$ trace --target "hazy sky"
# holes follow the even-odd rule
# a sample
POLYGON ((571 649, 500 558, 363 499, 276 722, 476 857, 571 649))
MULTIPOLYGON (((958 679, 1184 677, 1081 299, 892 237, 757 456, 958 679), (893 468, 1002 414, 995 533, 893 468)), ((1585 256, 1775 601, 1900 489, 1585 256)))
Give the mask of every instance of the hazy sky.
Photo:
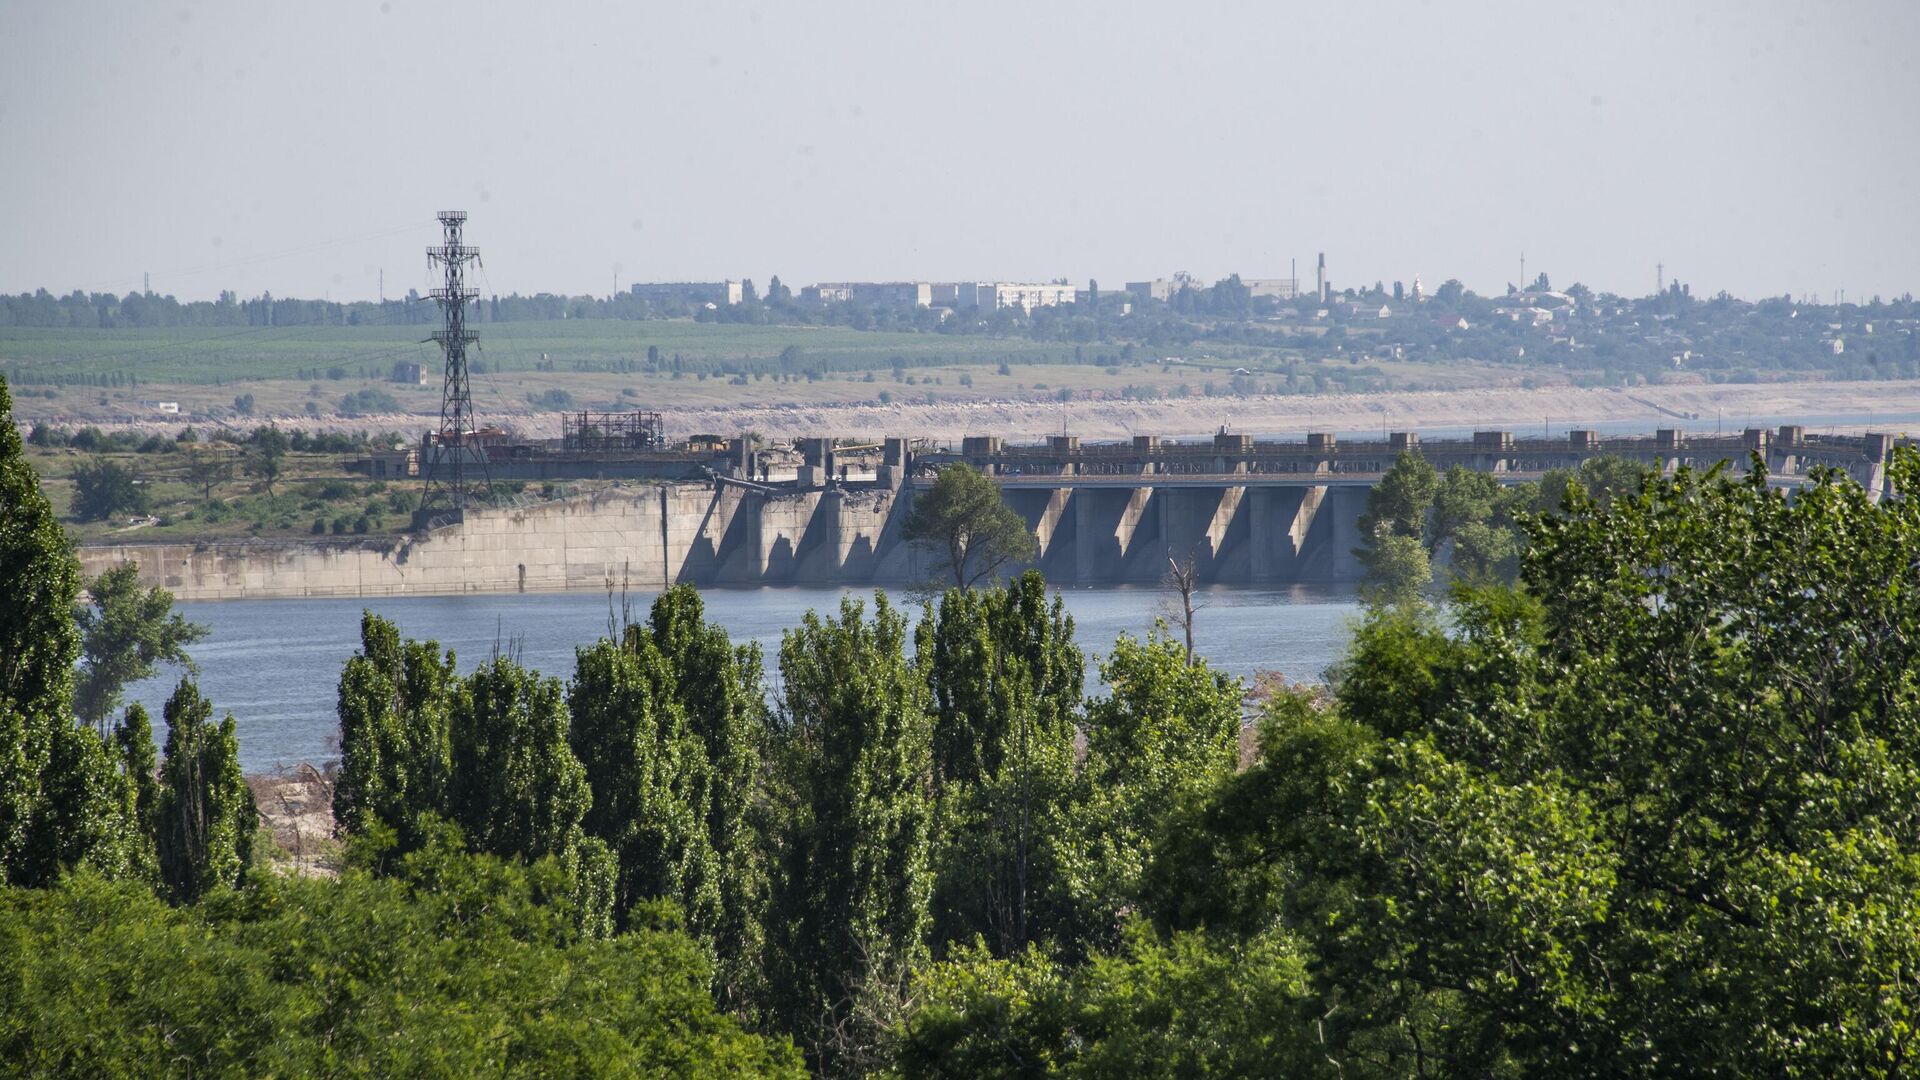
POLYGON ((1174 273, 1276 277, 1326 251, 1335 284, 1456 277, 1486 293, 1527 271, 1635 295, 1653 290, 1656 262, 1700 293, 1893 295, 1920 288, 1920 2, 1559 2, 967 3, 448 3, 372 0, 117 3, 3 0, 0 20, 0 290, 137 289, 146 270, 156 291, 372 298, 382 268, 389 296, 424 284, 435 209, 464 207, 486 263, 483 291, 607 292, 615 282, 751 277, 756 281, 1099 278, 1103 286, 1174 273))

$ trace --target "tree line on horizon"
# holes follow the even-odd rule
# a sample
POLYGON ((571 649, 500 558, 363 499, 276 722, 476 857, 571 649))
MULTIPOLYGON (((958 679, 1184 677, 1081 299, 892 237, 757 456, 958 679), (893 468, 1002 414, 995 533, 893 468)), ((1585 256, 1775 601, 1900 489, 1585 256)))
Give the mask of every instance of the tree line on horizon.
MULTIPOLYGON (((1830 471, 1789 499, 1757 473, 1568 478, 1555 513, 1512 512, 1521 542, 1512 581, 1457 579, 1438 605, 1421 590, 1375 594, 1325 686, 1264 678, 1251 691, 1163 633, 1119 640, 1100 665, 1105 692, 1088 697, 1072 621, 1036 573, 997 583, 949 559, 955 583, 912 616, 884 597, 809 616, 782 637, 770 703, 756 646, 734 646, 683 585, 579 651, 564 683, 497 653, 463 676, 451 654, 370 613, 338 683, 342 757, 332 809, 350 853, 339 881, 286 879, 247 851, 231 737, 183 680, 165 761, 140 754, 130 709, 106 737, 74 718, 76 568, 7 423, 0 427, 0 584, 21 601, 0 610, 0 954, 0 1057, 31 1074, 314 1071, 966 1076, 1898 1075, 1908 1069, 1920 971, 1920 576, 1920 500, 1879 501, 1830 471)), ((1426 546, 1447 505, 1412 464, 1373 508, 1376 530, 1426 546)), ((1920 454, 1902 448, 1891 466, 1897 491, 1920 486, 1920 454)))

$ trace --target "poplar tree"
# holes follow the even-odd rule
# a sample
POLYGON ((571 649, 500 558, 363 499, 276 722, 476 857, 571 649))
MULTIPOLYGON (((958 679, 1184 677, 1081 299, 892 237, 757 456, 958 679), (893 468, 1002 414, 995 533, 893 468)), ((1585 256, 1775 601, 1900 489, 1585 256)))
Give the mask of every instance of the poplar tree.
POLYGON ((12 884, 26 884, 29 834, 44 802, 41 781, 51 757, 54 727, 69 708, 74 664, 80 641, 70 614, 78 592, 79 572, 57 519, 26 459, 11 411, 11 397, 4 381, 0 381, 0 591, 9 599, 0 606, 0 878, 12 884))
POLYGON ((695 587, 680 584, 665 591, 652 604, 647 631, 673 673, 672 687, 689 729, 704 746, 705 832, 716 863, 721 916, 712 936, 723 1000, 735 1004, 764 997, 765 921, 769 886, 766 848, 765 755, 769 733, 761 654, 757 644, 735 647, 723 626, 705 621, 703 601, 695 587))
POLYGON ((585 834, 581 824, 592 798, 583 768, 570 747, 570 719, 559 683, 499 655, 464 679, 457 677, 454 654, 431 642, 403 641, 393 623, 368 613, 362 619, 362 650, 343 667, 339 692, 343 772, 335 791, 334 816, 345 831, 365 835, 388 832, 402 853, 419 848, 433 834, 436 820, 458 825, 471 851, 533 860, 553 856, 568 871, 582 930, 598 935, 610 932, 614 898, 614 859, 606 844, 585 834))
POLYGON ((937 942, 967 941, 981 934, 998 955, 1008 955, 1053 930, 1064 891, 1055 844, 1063 836, 1074 771, 1073 744, 1084 677, 1084 657, 1073 639, 1073 623, 1057 595, 1049 601, 1042 576, 1031 570, 1003 588, 978 591, 951 589, 920 623, 916 656, 930 688, 933 705, 933 773, 937 797, 934 915, 937 942))
POLYGON ((452 700, 449 721, 451 767, 446 817, 462 829, 472 850, 534 859, 550 855, 565 856, 581 837, 580 826, 591 798, 584 769, 569 746, 569 718, 558 679, 544 678, 505 656, 495 657, 461 682, 452 700))
POLYGON ((160 792, 157 774, 157 758, 149 716, 143 706, 136 703, 129 706, 114 730, 114 741, 130 807, 129 832, 133 845, 129 853, 129 869, 136 877, 155 882, 159 880, 157 845, 160 792))
POLYGON ((156 817, 158 861, 162 885, 174 902, 189 903, 219 887, 237 885, 251 861, 253 840, 259 821, 253 797, 240 771, 234 719, 230 714, 217 724, 212 721, 212 707, 190 679, 182 679, 163 709, 169 730, 159 777, 156 817))
POLYGON ((688 730, 685 713, 673 695, 674 676, 646 633, 630 625, 619 644, 607 639, 577 651, 575 677, 569 692, 572 716, 570 741, 591 791, 591 805, 583 819, 584 829, 609 845, 618 866, 614 896, 614 915, 619 923, 635 905, 660 896, 677 901, 693 934, 710 941, 722 916, 718 863, 705 829, 709 776, 704 745, 688 730))
POLYGON ((39 886, 52 882, 64 868, 85 863, 109 874, 126 872, 137 847, 126 812, 129 796, 104 743, 94 732, 77 728, 72 718, 74 667, 79 655, 80 635, 72 617, 80 583, 80 571, 56 515, 40 488, 12 418, 10 391, 0 378, 0 599, 0 757, 0 883, 39 886))
POLYGON ((441 651, 437 642, 403 641, 394 623, 366 611, 361 626, 362 649, 343 668, 338 691, 342 762, 333 802, 334 817, 344 830, 357 834, 376 821, 394 830, 404 850, 419 843, 418 818, 427 812, 447 816, 446 791, 450 769, 448 719, 452 691, 457 682, 454 653, 441 651))
POLYGON ((932 873, 929 858, 932 789, 927 686, 905 658, 906 620, 882 595, 876 596, 874 618, 868 622, 860 599, 845 598, 838 619, 811 614, 784 636, 780 653, 786 715, 780 750, 788 803, 770 932, 788 1027, 813 1048, 823 1069, 851 1073, 871 1061, 884 1027, 900 1010, 910 975, 925 960, 932 873))

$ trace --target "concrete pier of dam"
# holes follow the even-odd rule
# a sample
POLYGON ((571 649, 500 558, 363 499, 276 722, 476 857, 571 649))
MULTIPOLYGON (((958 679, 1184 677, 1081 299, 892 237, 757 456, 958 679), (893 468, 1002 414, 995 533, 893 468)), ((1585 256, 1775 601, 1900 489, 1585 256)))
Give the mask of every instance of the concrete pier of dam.
POLYGON ((79 550, 89 576, 128 560, 140 565, 143 579, 186 600, 409 595, 661 587, 680 581, 706 586, 901 585, 924 579, 931 566, 902 536, 905 514, 941 468, 962 461, 991 475, 1036 537, 1038 568, 1057 584, 1146 584, 1160 581, 1170 555, 1193 558, 1204 583, 1266 586, 1357 581, 1359 524, 1370 488, 1401 452, 1419 452, 1441 469, 1456 465, 1493 473, 1514 484, 1603 454, 1625 457, 1664 471, 1684 466, 1745 468, 1760 454, 1776 483, 1795 486, 1817 465, 1840 468, 1876 494, 1884 492, 1891 436, 1822 437, 1787 427, 1722 436, 1664 430, 1647 437, 1600 439, 1587 431, 1553 439, 1517 439, 1509 432, 1479 432, 1471 440, 1423 441, 1410 432, 1382 440, 1338 443, 1331 434, 1311 434, 1301 442, 1263 442, 1231 433, 1201 443, 1173 443, 1142 435, 1127 443, 1085 445, 1068 435, 1037 445, 1009 446, 996 437, 967 438, 957 450, 912 450, 905 439, 886 439, 877 464, 854 478, 828 440, 802 440, 801 463, 791 476, 771 481, 742 442, 703 481, 643 483, 523 506, 478 509, 408 536, 383 539, 89 544, 79 550))

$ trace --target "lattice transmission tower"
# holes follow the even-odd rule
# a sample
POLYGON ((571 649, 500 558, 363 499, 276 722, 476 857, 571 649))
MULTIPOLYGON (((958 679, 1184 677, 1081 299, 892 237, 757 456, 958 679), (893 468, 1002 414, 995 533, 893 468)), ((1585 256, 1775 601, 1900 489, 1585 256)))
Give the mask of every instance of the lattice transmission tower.
POLYGON ((486 452, 479 439, 469 383, 467 351, 479 335, 466 327, 467 305, 479 295, 465 285, 466 266, 481 264, 477 248, 463 243, 464 211, 441 211, 437 217, 443 227, 443 244, 427 250, 430 265, 444 269, 444 285, 431 291, 442 312, 442 327, 430 336, 444 352, 443 398, 438 431, 430 433, 423 448, 424 490, 421 505, 414 518, 416 527, 424 527, 436 519, 458 522, 469 504, 485 504, 491 491, 486 452))

